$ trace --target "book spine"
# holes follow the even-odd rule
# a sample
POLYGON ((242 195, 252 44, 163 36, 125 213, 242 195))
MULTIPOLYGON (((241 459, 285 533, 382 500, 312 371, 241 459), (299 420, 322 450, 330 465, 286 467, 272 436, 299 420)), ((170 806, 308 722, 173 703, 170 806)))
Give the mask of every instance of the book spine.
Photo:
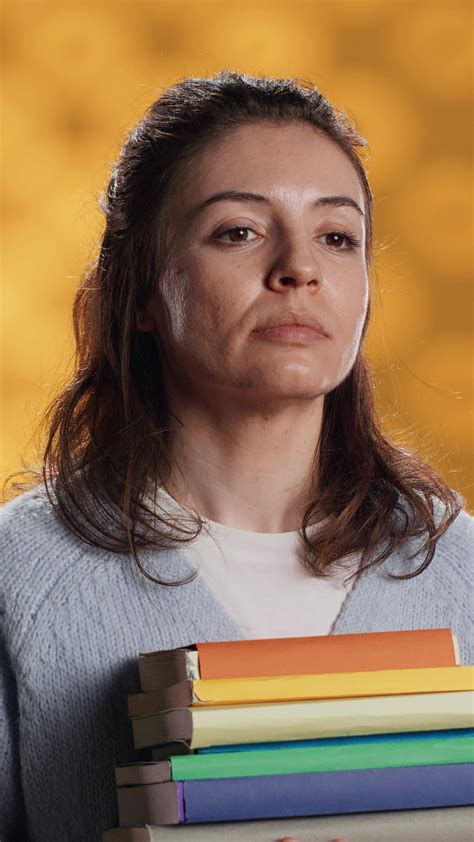
POLYGON ((145 693, 131 694, 128 697, 128 714, 130 719, 151 715, 168 709, 191 706, 193 702, 193 683, 189 681, 184 681, 161 689, 145 693))
MULTIPOLYGON (((459 728, 469 728, 473 726, 473 706, 474 694, 471 690, 462 692, 358 698, 242 706, 223 706, 192 709, 193 730, 190 748, 198 748, 236 743, 258 743, 268 741, 303 740, 324 737, 352 736, 367 734, 459 728)), ((159 721, 159 717, 151 718, 148 745, 158 744, 161 740, 151 738, 154 733, 158 734, 158 727, 153 732, 153 719, 159 721)), ((134 730, 146 720, 134 720, 133 724, 134 730)), ((135 747, 147 746, 147 742, 140 742, 135 747)))
MULTIPOLYGON (((311 739, 253 743, 233 744, 201 748, 190 753, 197 755, 217 754, 253 751, 265 751, 269 750, 278 751, 286 749, 334 746, 366 745, 370 746, 379 742, 390 743, 399 743, 413 740, 424 741, 435 738, 447 740, 466 737, 470 739, 474 739, 474 728, 454 728, 443 730, 439 729, 426 731, 413 731, 337 737, 332 737, 311 739)), ((163 759, 161 754, 152 760, 159 760, 163 759)), ((189 751, 181 753, 189 755, 189 751)))
POLYGON ((430 766, 311 773, 296 775, 271 776, 202 781, 188 781, 183 784, 186 824, 251 819, 326 815, 334 813, 349 813, 471 805, 474 801, 474 763, 456 765, 430 766))
POLYGON ((138 659, 140 686, 143 692, 158 692, 169 686, 200 679, 199 657, 197 651, 190 651, 178 649, 169 652, 141 653, 138 659))
POLYGON ((427 741, 414 740, 397 743, 381 742, 370 745, 356 745, 284 749, 276 755, 274 751, 252 751, 170 758, 172 778, 177 781, 256 776, 265 776, 302 773, 410 766, 467 763, 474 759, 474 738, 460 737, 456 739, 433 738, 427 741))
MULTIPOLYGON (((378 696, 470 690, 474 688, 474 666, 461 667, 419 668, 306 675, 300 675, 246 679, 204 679, 192 683, 193 695, 186 695, 191 692, 187 684, 179 696, 176 687, 176 699, 183 698, 182 707, 187 703, 198 706, 249 704, 339 698, 351 698, 363 696, 378 696)), ((149 712, 154 712, 148 703, 149 712)))
POLYGON ((197 643, 201 679, 274 676, 431 667, 455 666, 459 661, 454 636, 449 628, 409 630, 306 637, 296 638, 197 643))
POLYGON ((183 785, 178 782, 171 782, 133 786, 126 786, 117 788, 117 802, 119 818, 119 826, 124 828, 149 824, 164 825, 173 825, 182 824, 184 820, 183 785))

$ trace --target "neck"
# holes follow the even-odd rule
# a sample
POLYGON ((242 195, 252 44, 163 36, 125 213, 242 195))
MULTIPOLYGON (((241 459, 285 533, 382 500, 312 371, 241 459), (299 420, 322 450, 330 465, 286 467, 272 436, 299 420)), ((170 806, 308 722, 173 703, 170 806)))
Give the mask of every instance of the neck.
POLYGON ((187 400, 180 406, 173 405, 173 412, 183 425, 171 433, 171 461, 174 468, 165 488, 177 501, 209 519, 232 527, 258 532, 284 532, 300 529, 306 507, 316 496, 316 473, 315 456, 321 430, 323 401, 323 396, 315 399, 294 403, 283 408, 251 409, 241 406, 207 406, 192 404, 187 400))

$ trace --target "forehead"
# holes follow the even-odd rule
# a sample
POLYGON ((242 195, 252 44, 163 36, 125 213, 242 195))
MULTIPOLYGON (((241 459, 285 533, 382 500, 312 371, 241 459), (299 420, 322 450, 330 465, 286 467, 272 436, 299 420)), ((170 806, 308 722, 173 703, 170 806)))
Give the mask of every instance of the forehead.
POLYGON ((348 156, 329 138, 309 124, 295 123, 279 125, 274 123, 258 122, 244 125, 228 131, 222 136, 211 142, 194 157, 191 165, 185 168, 179 179, 180 206, 201 201, 214 192, 225 189, 252 190, 266 195, 274 200, 299 197, 303 200, 306 194, 313 196, 317 194, 326 195, 346 193, 363 206, 364 194, 358 174, 348 156))

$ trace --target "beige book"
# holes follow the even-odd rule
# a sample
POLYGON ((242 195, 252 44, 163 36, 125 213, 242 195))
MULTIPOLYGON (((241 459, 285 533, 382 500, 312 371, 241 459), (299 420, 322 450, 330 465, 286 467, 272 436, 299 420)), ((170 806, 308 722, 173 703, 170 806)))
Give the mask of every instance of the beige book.
POLYGON ((161 713, 131 720, 136 749, 182 741, 191 749, 234 744, 299 740, 328 737, 474 727, 474 691, 453 692, 322 700, 302 702, 172 709, 161 713))
POLYGON ((272 842, 285 836, 294 836, 300 842, 327 842, 331 838, 343 837, 350 842, 473 842, 474 807, 437 808, 314 817, 276 819, 167 827, 157 827, 149 826, 109 830, 102 835, 102 842, 272 842))

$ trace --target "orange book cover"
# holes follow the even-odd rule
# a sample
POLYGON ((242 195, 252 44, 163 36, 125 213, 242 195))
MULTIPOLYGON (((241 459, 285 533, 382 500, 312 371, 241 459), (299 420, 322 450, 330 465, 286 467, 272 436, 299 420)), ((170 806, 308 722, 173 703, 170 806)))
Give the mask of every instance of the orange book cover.
POLYGON ((200 643, 196 644, 199 657, 199 673, 201 679, 275 676, 326 673, 453 666, 459 663, 456 637, 449 628, 410 630, 302 637, 200 643))

